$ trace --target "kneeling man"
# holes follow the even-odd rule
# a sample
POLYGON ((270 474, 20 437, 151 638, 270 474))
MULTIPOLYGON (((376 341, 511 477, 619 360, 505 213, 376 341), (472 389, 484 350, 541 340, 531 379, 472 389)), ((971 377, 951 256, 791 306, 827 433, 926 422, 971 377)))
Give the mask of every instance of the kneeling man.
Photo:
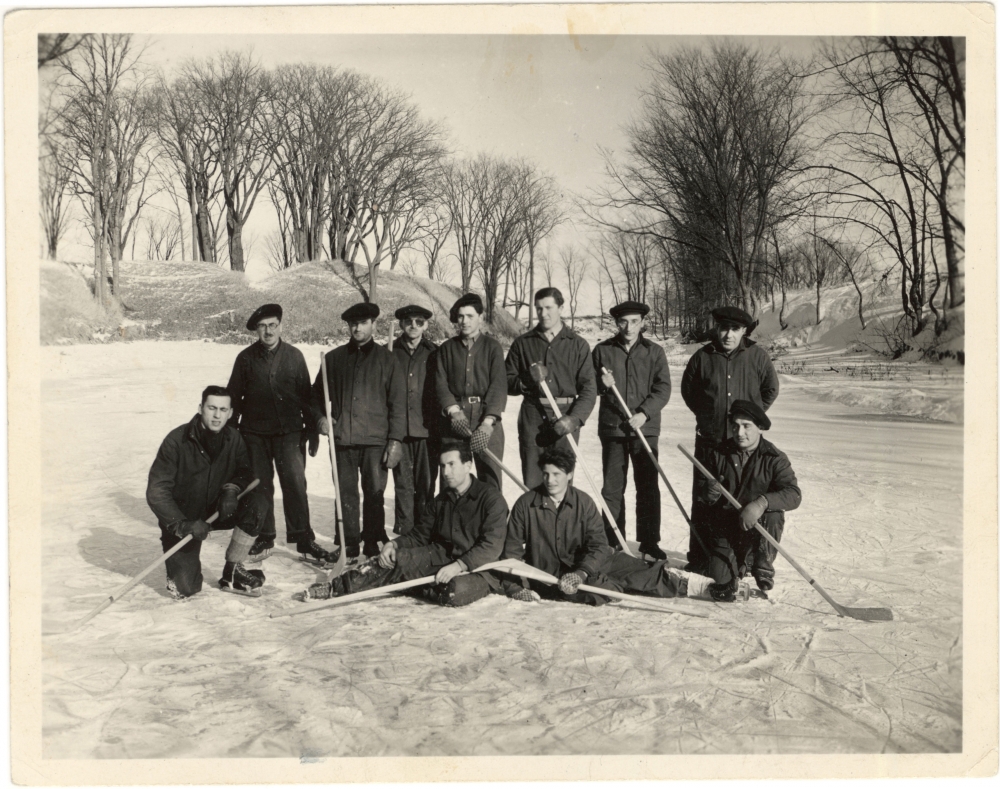
POLYGON ((188 597, 201 591, 203 579, 200 560, 201 544, 213 530, 233 530, 220 585, 223 590, 258 596, 264 580, 262 571, 248 571, 242 566, 262 529, 270 509, 270 502, 258 487, 238 500, 237 496, 254 478, 247 448, 239 432, 227 423, 232 413, 230 393, 222 386, 209 386, 203 391, 201 405, 191 421, 172 430, 163 441, 149 472, 146 500, 158 520, 164 553, 190 534, 194 538, 166 561, 167 589, 176 598, 188 597), (205 520, 217 511, 220 518, 210 525, 205 520))
POLYGON ((502 558, 519 560, 559 578, 558 588, 535 581, 503 575, 502 591, 512 598, 529 602, 545 596, 598 605, 609 600, 593 593, 577 591, 581 583, 620 592, 632 592, 665 598, 685 596, 707 598, 707 591, 712 579, 669 568, 664 560, 650 564, 622 552, 613 552, 608 542, 600 511, 589 496, 571 486, 575 468, 575 455, 562 447, 549 447, 540 456, 538 462, 543 482, 537 488, 522 495, 513 506, 502 558))
POLYGON ((500 491, 472 475, 473 457, 468 442, 446 441, 441 447, 439 462, 443 491, 434 499, 412 531, 384 545, 378 557, 327 583, 315 584, 304 595, 304 599, 323 599, 428 576, 435 575, 435 585, 426 596, 442 605, 459 606, 470 604, 499 588, 499 581, 487 572, 475 573, 478 567, 497 560, 503 548, 507 525, 508 508, 500 491))

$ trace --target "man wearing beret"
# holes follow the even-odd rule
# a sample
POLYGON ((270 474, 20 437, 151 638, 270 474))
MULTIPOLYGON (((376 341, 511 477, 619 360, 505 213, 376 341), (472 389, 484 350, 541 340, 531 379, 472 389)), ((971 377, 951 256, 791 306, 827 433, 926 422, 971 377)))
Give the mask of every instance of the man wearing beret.
POLYGON ((506 358, 506 372, 509 395, 524 395, 518 421, 519 446, 524 484, 529 488, 536 488, 542 481, 538 459, 545 446, 559 446, 571 451, 567 435, 572 434, 578 442, 580 429, 593 410, 597 394, 593 364, 588 343, 563 323, 560 317, 565 298, 557 288, 547 287, 535 293, 534 304, 539 324, 513 341, 506 358), (563 416, 557 419, 536 377, 540 369, 535 363, 540 363, 547 374, 547 384, 563 416))
MULTIPOLYGON (((715 323, 712 339, 691 357, 682 376, 681 393, 686 404, 696 417, 695 457, 704 463, 708 450, 732 436, 728 415, 732 404, 739 399, 751 401, 766 411, 777 398, 779 387, 777 375, 767 352, 751 340, 748 335, 757 324, 752 317, 740 308, 729 306, 712 310, 715 323)), ((698 539, 705 513, 695 494, 692 503, 692 532, 689 544, 689 567, 704 572, 708 559, 698 539)), ((693 489, 696 493, 700 480, 700 473, 695 469, 693 489)))
POLYGON ((501 421, 507 398, 507 384, 503 351, 499 342, 482 331, 484 305, 478 294, 468 293, 459 298, 451 308, 449 319, 458 327, 458 335, 445 341, 438 350, 435 365, 436 391, 444 421, 441 426, 442 435, 449 438, 469 439, 475 455, 476 473, 478 479, 502 490, 501 470, 488 458, 481 455, 481 448, 485 448, 502 460, 504 449, 504 433, 501 421))
POLYGON ((438 346, 424 337, 428 320, 433 316, 431 311, 419 305, 408 305, 395 311, 402 333, 392 352, 401 366, 406 390, 406 433, 402 445, 402 458, 393 471, 395 494, 395 532, 399 535, 407 534, 420 519, 424 510, 434 495, 436 472, 431 444, 433 440, 431 430, 435 435, 438 419, 433 374, 429 374, 428 366, 438 346))
MULTIPOLYGON (((658 472, 637 434, 640 430, 656 457, 662 410, 669 400, 671 389, 669 369, 664 349, 643 336, 644 319, 649 310, 647 304, 628 300, 611 309, 610 314, 619 329, 615 336, 598 344, 592 353, 600 401, 598 433, 601 442, 604 480, 602 494, 624 539, 626 518, 624 497, 630 460, 632 464, 636 493, 636 537, 640 544, 640 551, 656 560, 666 560, 666 555, 659 547, 661 517, 658 472), (630 411, 624 412, 611 386, 617 386, 630 411)), ((616 545, 617 539, 609 532, 608 543, 616 545)), ((608 531, 615 525, 605 524, 608 531)))
MULTIPOLYGON (((377 305, 363 302, 352 306, 341 315, 350 330, 351 340, 327 354, 327 372, 334 431, 347 554, 349 558, 358 558, 362 539, 366 557, 378 555, 380 542, 388 542, 385 530, 384 493, 388 478, 387 470, 394 468, 402 458, 402 442, 406 433, 406 387, 401 367, 391 351, 372 340, 379 309, 377 305), (365 498, 362 514, 358 484, 365 498)), ((312 387, 313 414, 320 432, 328 433, 321 369, 312 387)))
POLYGON ((287 544, 295 543, 299 554, 322 563, 331 559, 329 553, 319 546, 311 527, 305 477, 306 445, 314 457, 318 447, 318 437, 310 405, 310 376, 304 357, 298 349, 281 340, 282 307, 277 304, 264 304, 251 315, 246 325, 250 331, 256 331, 258 340, 237 355, 227 387, 232 399, 233 413, 249 452, 254 474, 260 481, 260 488, 269 503, 265 524, 251 552, 251 562, 259 562, 269 554, 276 537, 274 513, 274 471, 276 467, 282 492, 287 544))
POLYGON ((720 486, 700 473, 695 495, 706 512, 707 541, 710 552, 708 570, 715 583, 710 589, 713 598, 720 601, 734 601, 740 580, 749 572, 765 595, 773 587, 775 550, 753 526, 759 522, 773 538, 780 541, 784 524, 784 512, 798 507, 801 502, 801 493, 792 467, 786 455, 761 436, 761 431, 769 429, 771 424, 763 409, 753 401, 738 399, 733 402, 729 414, 729 437, 706 452, 703 464, 725 487, 742 506, 737 511, 722 494, 720 486))

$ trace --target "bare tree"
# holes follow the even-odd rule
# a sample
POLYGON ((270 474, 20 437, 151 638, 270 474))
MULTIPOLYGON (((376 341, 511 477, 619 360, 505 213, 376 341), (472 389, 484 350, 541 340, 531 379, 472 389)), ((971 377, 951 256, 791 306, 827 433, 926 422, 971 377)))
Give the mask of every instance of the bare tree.
POLYGON ((67 199, 70 194, 72 170, 64 158, 66 153, 62 148, 59 136, 50 133, 41 136, 39 158, 39 194, 40 216, 47 257, 53 260, 57 259, 59 242, 69 227, 70 212, 67 199))
POLYGON ((38 68, 42 68, 51 63, 55 63, 69 55, 86 40, 89 34, 75 34, 62 33, 58 34, 38 34, 38 68))
POLYGON ((568 298, 571 320, 571 328, 575 330, 575 317, 578 306, 580 289, 588 269, 587 259, 579 254, 571 247, 563 247, 560 251, 560 259, 565 277, 567 282, 568 298))
POLYGON ((600 314, 599 321, 599 330, 604 331, 605 313, 605 281, 606 275, 605 268, 601 265, 595 265, 593 266, 588 266, 593 282, 596 286, 599 302, 599 310, 600 314))
POLYGON ((147 242, 146 259, 151 260, 171 260, 182 256, 182 247, 179 223, 171 218, 162 218, 155 215, 146 217, 144 224, 147 242))
POLYGON ((428 279, 438 279, 441 258, 444 247, 452 231, 452 223, 446 207, 441 203, 432 203, 424 208, 422 218, 418 223, 420 231, 416 238, 417 243, 422 251, 427 264, 428 279))
MULTIPOLYGON (((539 257, 540 268, 544 276, 546 287, 553 287, 555 263, 550 253, 539 257)), ((535 295, 532 289, 529 296, 533 297, 535 295)))
MULTIPOLYGON (((523 224, 528 257, 529 282, 528 287, 529 299, 533 298, 535 290, 535 268, 534 261, 535 253, 539 245, 565 218, 560 202, 560 197, 555 180, 546 174, 533 169, 527 176, 522 202, 524 215, 523 224)), ((551 286, 551 270, 546 270, 549 286, 551 286)), ((531 321, 530 310, 528 320, 531 321)))

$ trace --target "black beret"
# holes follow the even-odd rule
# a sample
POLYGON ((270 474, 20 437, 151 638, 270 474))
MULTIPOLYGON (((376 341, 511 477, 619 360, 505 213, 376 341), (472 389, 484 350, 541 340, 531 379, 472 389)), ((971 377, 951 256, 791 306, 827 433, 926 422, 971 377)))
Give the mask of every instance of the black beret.
POLYGON ((461 307, 468 306, 473 306, 480 315, 484 312, 484 306, 481 298, 478 294, 472 293, 466 293, 457 300, 451 308, 449 317, 452 323, 457 323, 458 319, 458 311, 461 307))
POLYGON ((380 310, 377 304, 366 302, 362 302, 352 306, 342 313, 342 320, 349 322, 362 321, 370 319, 374 320, 380 314, 380 310))
POLYGON ((278 304, 265 304, 258 308, 250 317, 247 321, 246 326, 248 330, 255 330, 259 321, 271 317, 277 317, 280 323, 283 315, 282 307, 278 304))
POLYGON ((747 312, 737 307, 731 306, 726 306, 712 310, 712 316, 718 322, 726 321, 745 326, 749 331, 758 324, 747 312))
POLYGON ((413 316, 424 318, 425 320, 429 320, 432 315, 431 311, 421 306, 411 304, 397 309, 394 314, 396 318, 401 320, 406 317, 413 316))
POLYGON ((732 419, 738 416, 751 419, 761 430, 768 430, 771 426, 771 422, 762 408, 752 401, 741 399, 734 401, 730 408, 729 417, 732 419))
POLYGON ((647 315, 650 310, 649 306, 643 303, 631 300, 628 300, 617 305, 609 310, 610 316, 615 320, 624 315, 629 314, 637 314, 643 317, 647 315))

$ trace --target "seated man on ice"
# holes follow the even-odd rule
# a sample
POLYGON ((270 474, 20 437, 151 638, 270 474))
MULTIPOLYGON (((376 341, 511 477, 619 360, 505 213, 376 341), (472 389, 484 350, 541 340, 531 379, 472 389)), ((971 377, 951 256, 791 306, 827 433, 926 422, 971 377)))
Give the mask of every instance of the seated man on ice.
POLYGON ((233 530, 220 585, 223 590, 258 596, 265 577, 261 571, 247 571, 241 563, 246 560, 267 516, 269 504, 259 489, 254 489, 238 500, 237 496, 254 479, 248 451, 240 432, 227 423, 232 413, 230 393, 223 386, 209 386, 203 392, 198 412, 191 421, 172 430, 163 441, 149 472, 146 499, 158 521, 164 553, 190 534, 194 538, 166 561, 167 587, 173 598, 185 598, 200 592, 203 580, 200 559, 201 544, 213 530, 233 530), (219 519, 211 525, 205 521, 216 511, 219 519))
POLYGON ((507 524, 508 508, 500 490, 472 476, 473 455, 467 441, 446 441, 440 448, 439 465, 443 487, 412 530, 383 546, 379 555, 329 582, 315 584, 302 594, 302 599, 324 599, 433 575, 436 585, 425 591, 428 598, 443 605, 463 606, 482 598, 499 587, 499 581, 487 572, 475 573, 478 567, 497 560, 503 547, 507 524))
POLYGON ((618 592, 632 592, 666 598, 686 596, 708 598, 707 590, 713 579, 669 568, 663 560, 651 564, 622 552, 614 552, 609 545, 600 511, 587 494, 572 487, 576 459, 572 452, 560 447, 550 447, 540 455, 538 462, 543 482, 537 488, 522 495, 512 508, 502 559, 516 559, 559 578, 558 587, 502 573, 502 591, 512 598, 528 602, 537 601, 543 596, 596 605, 606 603, 608 599, 593 593, 577 590, 582 583, 618 592))
POLYGON ((709 571, 716 583, 710 590, 714 599, 727 602, 735 599, 742 578, 748 573, 752 574, 760 590, 765 594, 773 588, 775 550, 753 526, 758 522, 778 542, 782 534, 785 511, 796 509, 801 502, 801 494, 794 472, 786 455, 761 436, 761 431, 770 429, 771 423, 761 407, 748 400, 735 400, 729 411, 731 437, 707 453, 703 464, 743 506, 738 512, 724 497, 719 484, 702 475, 695 493, 704 506, 709 555, 709 571))

